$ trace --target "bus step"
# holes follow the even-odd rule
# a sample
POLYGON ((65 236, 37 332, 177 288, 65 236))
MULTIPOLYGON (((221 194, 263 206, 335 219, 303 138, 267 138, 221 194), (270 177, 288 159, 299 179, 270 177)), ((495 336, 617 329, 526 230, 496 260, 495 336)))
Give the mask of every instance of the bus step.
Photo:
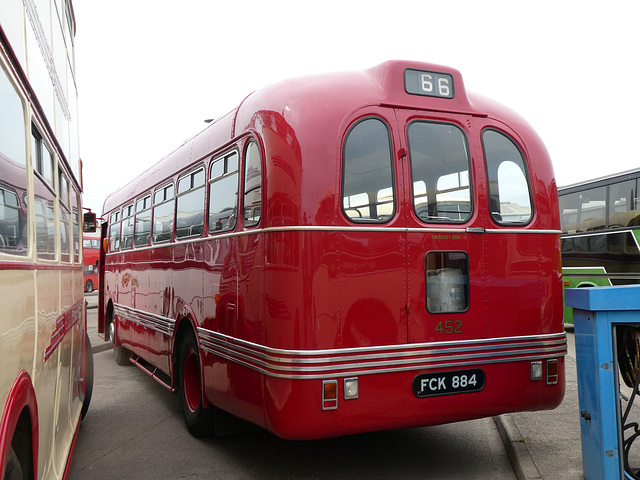
POLYGON ((170 376, 166 374, 148 362, 138 356, 139 355, 132 354, 130 360, 133 364, 137 366, 144 372, 165 388, 173 393, 177 392, 175 388, 171 386, 171 381, 170 376))

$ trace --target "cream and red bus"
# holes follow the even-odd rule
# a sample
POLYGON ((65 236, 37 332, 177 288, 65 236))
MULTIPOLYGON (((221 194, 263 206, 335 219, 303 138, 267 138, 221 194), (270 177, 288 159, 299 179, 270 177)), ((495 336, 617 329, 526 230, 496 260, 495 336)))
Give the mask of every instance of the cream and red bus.
POLYGON ((78 148, 73 42, 75 22, 70 0, 47 3, 50 8, 37 8, 33 0, 3 0, 0 4, 0 306, 0 467, 4 480, 59 479, 67 477, 80 420, 88 406, 91 394, 92 362, 86 328, 85 304, 83 294, 81 170, 78 148))

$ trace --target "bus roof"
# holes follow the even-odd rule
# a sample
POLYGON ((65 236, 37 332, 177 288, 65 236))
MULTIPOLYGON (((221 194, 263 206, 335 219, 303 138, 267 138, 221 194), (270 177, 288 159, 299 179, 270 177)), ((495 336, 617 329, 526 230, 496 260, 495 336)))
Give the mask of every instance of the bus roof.
POLYGON ((285 80, 265 87, 250 94, 233 110, 217 119, 174 151, 108 197, 103 205, 103 215, 144 193, 149 192, 151 188, 172 177, 175 173, 204 158, 213 152, 228 145, 236 138, 248 130, 259 115, 268 116, 270 112, 275 112, 285 118, 293 130, 297 132, 297 125, 312 121, 316 125, 323 125, 323 118, 340 113, 343 117, 359 108, 370 106, 383 106, 497 118, 509 121, 512 127, 518 129, 518 125, 526 125, 523 130, 532 131, 526 122, 515 112, 480 95, 466 93, 461 73, 453 68, 427 63, 393 60, 366 70, 323 74, 285 80), (408 70, 438 72, 451 76, 455 90, 453 98, 442 98, 407 93, 405 75, 408 70), (307 114, 313 111, 313 117, 307 114))
POLYGON ((593 188, 636 178, 640 176, 640 168, 638 168, 629 170, 604 176, 560 187, 558 189, 559 194, 565 194, 583 190, 586 188, 593 188))

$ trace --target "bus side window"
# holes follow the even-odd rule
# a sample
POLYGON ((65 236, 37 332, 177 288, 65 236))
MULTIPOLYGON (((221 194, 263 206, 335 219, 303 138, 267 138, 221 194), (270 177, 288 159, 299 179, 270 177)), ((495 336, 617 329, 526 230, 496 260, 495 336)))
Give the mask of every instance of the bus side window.
POLYGON ((80 193, 77 191, 75 185, 71 191, 72 213, 72 230, 74 250, 74 263, 79 263, 80 259, 80 243, 81 239, 80 234, 80 216, 78 207, 80 204, 80 193))
POLYGON ((205 191, 205 176, 204 167, 197 170, 186 175, 178 180, 176 199, 176 238, 183 238, 196 237, 202 235, 204 227, 205 191))
POLYGON ((56 258, 55 243, 55 200, 54 169, 53 156, 36 127, 32 126, 31 146, 32 150, 32 161, 34 169, 34 181, 36 232, 36 246, 38 258, 52 260, 56 258))
POLYGON ((27 186, 27 172, 26 167, 27 161, 24 107, 21 100, 4 70, 0 66, 0 98, 2 98, 2 107, 0 111, 0 168, 0 241, 0 253, 6 253, 18 255, 27 255, 29 236, 25 201, 27 186))
POLYGON ((137 247, 145 246, 149 245, 151 225, 151 196, 147 195, 136 202, 135 212, 134 231, 135 231, 134 246, 137 247))
POLYGON ((70 233, 70 222, 69 199, 69 183, 67 177, 62 171, 62 167, 58 166, 58 186, 59 190, 58 194, 59 202, 59 219, 60 237, 62 261, 68 262, 70 259, 70 246, 71 242, 70 233))
POLYGON ((253 226, 259 223, 261 216, 261 199, 262 195, 261 190, 262 175, 261 170, 261 158, 259 148, 255 141, 250 141, 246 148, 244 158, 244 185, 243 208, 243 218, 245 226, 253 226))
POLYGON ((482 139, 488 178, 489 202, 490 213, 494 221, 499 224, 514 224, 523 225, 529 223, 533 215, 530 188, 524 158, 520 150, 510 138, 503 134, 494 130, 485 130, 482 139))
POLYGON ((238 153, 234 152, 230 154, 217 159, 212 162, 210 171, 209 200, 209 211, 208 228, 211 233, 222 231, 231 230, 235 227, 237 214, 238 192, 238 153))
POLYGON ((133 204, 124 207, 122 211, 121 229, 120 242, 120 247, 122 250, 131 249, 133 245, 133 227, 134 223, 133 212, 133 204))
MULTIPOLYGON (((0 184, 0 252, 22 255, 26 255, 28 238, 27 233, 27 219, 25 213, 20 207, 18 194, 14 191, 0 184)), ((0 159, 0 166, 2 162, 0 159)))
POLYGON ((563 233, 575 233, 579 227, 579 223, 580 197, 578 193, 570 194, 559 196, 559 206, 562 229, 563 233))
POLYGON ((580 204, 580 212, 579 223, 577 231, 582 232, 598 230, 602 230, 606 228, 606 187, 599 187, 586 190, 579 194, 580 204))
POLYGON ((608 212, 608 228, 618 228, 638 225, 640 218, 640 205, 637 204, 637 199, 636 180, 629 180, 619 183, 610 185, 609 190, 607 206, 608 212))
POLYGON ((170 241, 172 236, 174 213, 174 189, 173 184, 169 184, 157 189, 154 195, 153 205, 152 243, 161 243, 170 241))
POLYGON ((120 246, 120 212, 116 211, 111 214, 109 225, 109 252, 113 252, 118 250, 120 246))
POLYGON ((389 130, 384 122, 377 118, 367 118, 354 125, 347 134, 343 150, 343 168, 342 207, 345 214, 351 221, 365 223, 383 223, 389 221, 395 212, 395 203, 391 140, 389 130))

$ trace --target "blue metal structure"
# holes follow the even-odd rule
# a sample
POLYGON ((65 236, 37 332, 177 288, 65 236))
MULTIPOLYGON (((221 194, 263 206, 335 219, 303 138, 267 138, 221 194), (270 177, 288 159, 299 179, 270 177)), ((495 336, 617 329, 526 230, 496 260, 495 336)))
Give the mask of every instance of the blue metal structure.
POLYGON ((635 477, 624 471, 623 451, 623 428, 616 342, 616 327, 640 325, 640 285, 572 289, 566 290, 566 304, 574 308, 575 335, 583 464, 584 475, 587 480, 609 480, 635 477))

